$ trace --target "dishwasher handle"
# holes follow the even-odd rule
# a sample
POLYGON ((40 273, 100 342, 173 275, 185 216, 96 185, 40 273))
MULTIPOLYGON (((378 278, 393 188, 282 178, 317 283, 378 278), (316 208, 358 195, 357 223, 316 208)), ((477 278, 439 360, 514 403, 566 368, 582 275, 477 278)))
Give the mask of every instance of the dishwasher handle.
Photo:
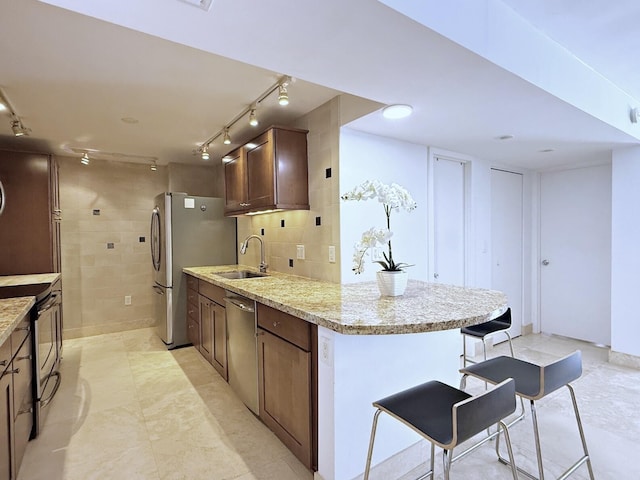
POLYGON ((255 313, 254 302, 249 300, 237 297, 225 297, 224 300, 226 305, 231 304, 245 312, 251 313, 255 313))

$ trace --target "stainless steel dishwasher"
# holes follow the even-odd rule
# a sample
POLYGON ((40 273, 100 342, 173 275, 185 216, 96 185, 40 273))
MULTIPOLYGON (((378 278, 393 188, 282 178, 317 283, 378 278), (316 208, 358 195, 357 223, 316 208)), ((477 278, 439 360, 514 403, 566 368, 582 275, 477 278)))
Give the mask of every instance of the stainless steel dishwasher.
POLYGON ((229 291, 225 299, 227 327, 227 351, 228 383, 247 407, 257 415, 259 414, 258 386, 258 368, 257 353, 255 301, 237 295, 229 291))

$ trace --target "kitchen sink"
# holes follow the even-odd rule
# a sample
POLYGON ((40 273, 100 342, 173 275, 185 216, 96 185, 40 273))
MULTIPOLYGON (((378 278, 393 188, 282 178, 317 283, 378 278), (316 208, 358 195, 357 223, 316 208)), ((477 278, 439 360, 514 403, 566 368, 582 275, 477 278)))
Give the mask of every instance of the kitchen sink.
POLYGON ((265 277, 268 276, 266 273, 260 273, 252 271, 246 270, 241 270, 237 271, 233 271, 216 273, 214 274, 228 279, 244 279, 265 277))

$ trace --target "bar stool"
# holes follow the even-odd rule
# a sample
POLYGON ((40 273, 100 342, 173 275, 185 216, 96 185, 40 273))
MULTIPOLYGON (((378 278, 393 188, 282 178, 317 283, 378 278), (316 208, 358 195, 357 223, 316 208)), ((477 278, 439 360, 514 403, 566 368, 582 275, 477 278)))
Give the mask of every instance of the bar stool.
MULTIPOLYGON (((535 406, 535 401, 541 399, 564 386, 569 389, 584 454, 558 478, 565 479, 578 469, 583 463, 587 463, 590 478, 594 480, 594 476, 573 387, 570 383, 580 377, 582 373, 581 353, 579 350, 546 366, 540 366, 518 359, 506 356, 502 356, 469 366, 460 370, 463 375, 461 381, 461 388, 464 389, 467 376, 472 376, 486 382, 498 384, 509 378, 513 378, 515 382, 515 394, 530 401, 539 477, 536 477, 530 473, 518 468, 520 472, 533 479, 544 480, 544 473, 540 443, 539 431, 535 406)), ((499 434, 496 443, 496 450, 499 460, 508 465, 509 461, 499 455, 499 434)))
POLYGON ((504 333, 507 337, 512 358, 515 356, 511 336, 508 331, 512 324, 511 309, 509 308, 500 316, 487 322, 477 325, 461 328, 461 332, 463 341, 463 367, 470 363, 476 363, 467 356, 466 347, 466 336, 482 340, 483 350, 483 357, 486 362, 487 358, 486 337, 499 333, 504 333))
POLYGON ((431 381, 392 395, 373 403, 377 410, 374 416, 364 476, 364 480, 368 480, 378 419, 382 411, 406 425, 431 443, 430 471, 421 478, 434 477, 435 445, 444 449, 444 479, 448 480, 453 457, 453 451, 456 446, 494 424, 499 423, 505 436, 513 478, 518 479, 507 427, 501 420, 515 411, 515 385, 511 379, 506 379, 490 390, 486 391, 480 395, 474 396, 438 381, 431 381))

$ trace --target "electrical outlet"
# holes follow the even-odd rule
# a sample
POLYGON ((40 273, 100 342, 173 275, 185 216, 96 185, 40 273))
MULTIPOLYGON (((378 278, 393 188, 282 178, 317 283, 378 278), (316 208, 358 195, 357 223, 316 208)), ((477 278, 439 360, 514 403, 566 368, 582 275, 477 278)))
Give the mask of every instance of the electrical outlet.
POLYGON ((321 335, 319 337, 319 353, 320 361, 330 366, 333 364, 332 339, 321 335))
POLYGON ((295 258, 303 260, 305 259, 305 249, 304 245, 298 245, 296 246, 297 250, 297 257, 295 258))
POLYGON ((131 305, 132 301, 132 297, 128 295, 124 297, 124 304, 128 306, 129 305, 131 305))
POLYGON ((335 246, 329 246, 328 249, 328 258, 330 263, 335 263, 336 261, 336 255, 335 246))
POLYGON ((376 247, 375 247, 371 249, 371 257, 373 261, 378 261, 383 260, 382 252, 380 248, 376 247))

